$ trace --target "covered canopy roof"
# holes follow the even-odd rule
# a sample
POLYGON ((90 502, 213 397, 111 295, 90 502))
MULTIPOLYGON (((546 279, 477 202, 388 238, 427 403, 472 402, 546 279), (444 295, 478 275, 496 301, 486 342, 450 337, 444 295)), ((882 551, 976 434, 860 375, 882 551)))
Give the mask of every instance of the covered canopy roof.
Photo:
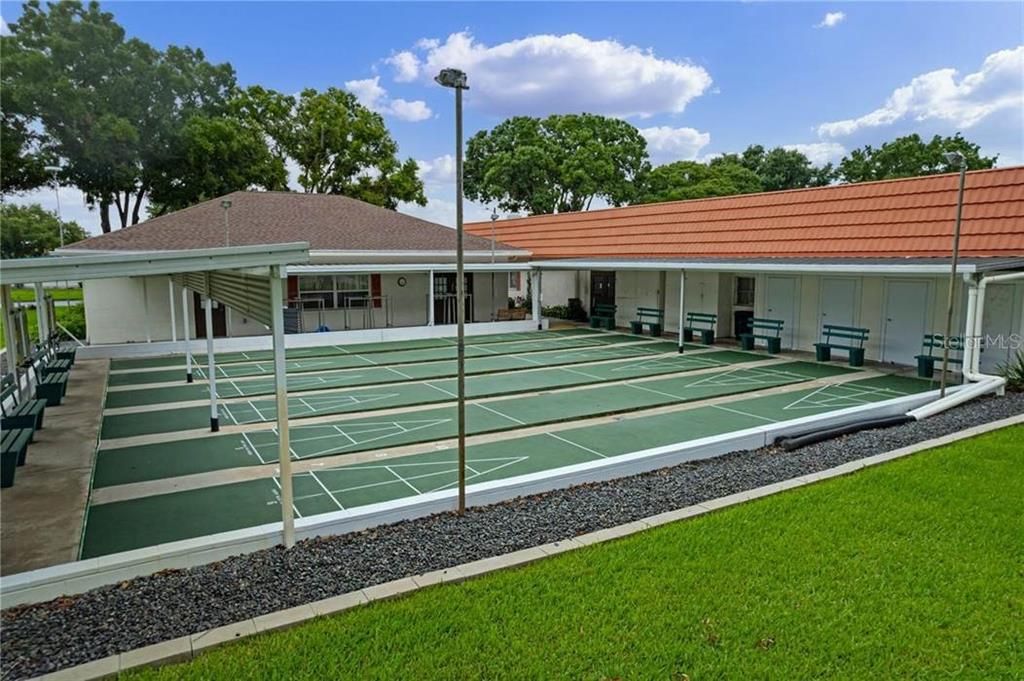
MULTIPOLYGON (((957 200, 958 174, 944 175, 644 205, 503 220, 495 224, 497 240, 532 252, 534 258, 616 258, 626 260, 665 258, 716 258, 737 259, 941 257, 950 255, 957 200)), ((1024 166, 967 173, 961 247, 964 257, 1024 256, 1024 166)), ((468 223, 467 230, 479 235, 490 235, 490 222, 468 223)))
MULTIPOLYGON (((313 252, 455 252, 456 232, 448 227, 340 195, 310 194, 291 192, 257 192, 239 191, 108 233, 90 238, 61 249, 59 253, 186 250, 230 246, 260 245, 306 241, 313 252), (221 205, 222 200, 229 200, 228 224, 225 228, 225 210, 221 205)), ((490 253, 491 239, 466 234, 465 250, 490 253)), ((502 252, 510 250, 505 244, 497 243, 496 248, 502 252)))

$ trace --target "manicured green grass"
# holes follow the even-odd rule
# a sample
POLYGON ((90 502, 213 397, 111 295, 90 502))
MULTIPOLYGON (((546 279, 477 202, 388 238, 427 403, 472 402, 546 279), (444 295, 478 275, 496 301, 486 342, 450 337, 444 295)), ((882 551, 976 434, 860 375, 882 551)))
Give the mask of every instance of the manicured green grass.
MULTIPOLYGON (((55 301, 62 300, 72 300, 79 301, 83 300, 83 290, 78 286, 66 288, 46 288, 45 293, 55 301)), ((12 300, 16 302, 35 302, 35 288, 12 288, 11 293, 12 300)))
POLYGON ((665 679, 932 678, 1009 679, 1024 676, 1024 472, 1021 455, 1024 427, 1011 428, 830 481, 464 583, 438 587, 213 651, 188 664, 141 672, 131 678, 178 679, 361 679, 665 679))

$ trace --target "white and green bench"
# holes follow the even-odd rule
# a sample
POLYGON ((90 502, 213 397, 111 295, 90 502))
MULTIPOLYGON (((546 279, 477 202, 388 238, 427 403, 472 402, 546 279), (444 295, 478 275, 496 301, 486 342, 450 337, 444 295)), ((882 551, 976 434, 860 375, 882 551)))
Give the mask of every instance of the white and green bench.
POLYGON ((616 308, 615 304, 597 304, 593 306, 590 318, 590 328, 602 328, 608 330, 615 330, 616 326, 615 318, 616 308))
POLYGON ((750 331, 740 334, 741 348, 749 351, 754 349, 756 340, 760 339, 765 341, 767 352, 774 354, 781 352, 781 335, 784 325, 784 320, 753 317, 750 322, 750 331))
POLYGON ((649 326, 651 337, 661 337, 664 326, 664 310, 657 308, 637 307, 637 319, 630 322, 631 329, 634 334, 642 335, 644 325, 649 326))
POLYGON ((822 341, 815 344, 817 362, 826 362, 831 360, 831 351, 835 349, 848 352, 849 366, 858 367, 863 366, 865 355, 864 345, 868 338, 870 330, 866 328, 849 326, 825 324, 822 328, 822 341))
MULTIPOLYGON (((942 334, 925 334, 922 343, 922 353, 916 356, 918 376, 922 378, 933 378, 936 362, 942 362, 946 340, 942 334)), ((948 365, 959 365, 962 371, 964 345, 962 337, 949 337, 949 355, 946 360, 947 364, 944 369, 948 370, 948 365)))
POLYGON ((688 312, 686 315, 686 323, 683 329, 684 341, 689 342, 693 341, 695 334, 699 334, 703 343, 707 345, 715 344, 715 330, 717 323, 717 314, 694 312, 688 312))

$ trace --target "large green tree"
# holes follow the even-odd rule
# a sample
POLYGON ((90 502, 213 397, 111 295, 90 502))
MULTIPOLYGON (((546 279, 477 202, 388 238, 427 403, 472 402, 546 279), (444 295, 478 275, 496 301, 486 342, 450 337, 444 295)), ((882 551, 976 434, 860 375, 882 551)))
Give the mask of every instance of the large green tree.
POLYGON ((854 150, 839 163, 837 174, 842 182, 860 182, 945 173, 959 168, 952 168, 944 157, 945 152, 958 151, 963 154, 970 170, 993 168, 998 156, 986 157, 981 154, 979 145, 967 140, 958 133, 951 137, 934 136, 926 143, 917 133, 900 137, 877 148, 870 145, 854 150))
MULTIPOLYGON (((14 205, 6 202, 0 205, 0 221, 2 225, 0 232, 0 258, 11 259, 42 256, 61 246, 61 222, 55 214, 45 210, 38 203, 27 206, 14 205)), ((65 221, 63 225, 65 246, 84 239, 89 235, 74 221, 65 221)))
POLYGON ((138 221, 141 204, 151 188, 156 172, 181 153, 177 147, 183 126, 192 115, 221 112, 234 85, 234 73, 230 66, 209 64, 201 51, 172 46, 162 53, 138 39, 126 39, 124 29, 94 1, 87 5, 69 0, 43 5, 37 0, 29 0, 3 43, 5 100, 10 93, 28 127, 42 130, 43 144, 63 166, 61 180, 81 189, 90 203, 99 205, 102 230, 111 230, 110 210, 115 208, 121 227, 138 221))
POLYGON ((464 175, 466 196, 471 199, 487 203, 494 202, 504 211, 525 211, 532 214, 586 210, 595 198, 601 197, 613 205, 622 205, 636 198, 639 183, 650 168, 644 139, 635 127, 622 120, 589 114, 553 115, 546 118, 516 117, 508 119, 491 130, 478 132, 468 142, 464 175))
POLYGON ((826 185, 833 179, 834 171, 831 163, 821 167, 815 167, 805 154, 797 150, 778 147, 768 150, 761 145, 751 145, 741 154, 727 154, 712 160, 710 165, 725 164, 739 164, 756 174, 760 180, 764 191, 775 191, 826 185))
POLYGON ((381 116, 361 105, 351 93, 334 87, 322 92, 307 88, 300 95, 289 118, 280 117, 287 100, 266 91, 249 92, 246 107, 254 112, 268 111, 274 116, 266 127, 266 133, 275 139, 276 146, 297 163, 300 170, 298 181, 307 193, 338 193, 392 209, 400 202, 427 204, 415 159, 409 158, 403 161, 398 158, 398 145, 391 136, 381 116))
POLYGON ((646 177, 643 190, 635 202, 639 204, 742 194, 762 191, 763 187, 759 178, 754 172, 736 162, 722 162, 711 164, 706 164, 694 161, 678 161, 655 167, 646 177))

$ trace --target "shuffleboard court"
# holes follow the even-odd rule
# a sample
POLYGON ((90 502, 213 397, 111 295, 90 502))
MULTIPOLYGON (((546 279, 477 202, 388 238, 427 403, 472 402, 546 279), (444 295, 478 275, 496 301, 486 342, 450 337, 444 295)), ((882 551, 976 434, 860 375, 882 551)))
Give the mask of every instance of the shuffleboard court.
MULTIPOLYGON (((520 354, 490 355, 466 359, 466 372, 470 375, 504 372, 550 366, 567 365, 657 355, 677 351, 677 345, 672 342, 658 342, 615 344, 585 348, 553 350, 520 354)), ((287 382, 289 392, 304 392, 456 376, 456 363, 453 359, 412 364, 404 364, 399 367, 374 366, 289 376, 287 382)), ((183 384, 172 386, 111 390, 107 392, 106 408, 114 408, 208 399, 209 391, 206 384, 183 384)), ((273 394, 275 390, 273 378, 250 377, 217 381, 217 391, 220 398, 250 397, 273 394)), ((687 349, 702 347, 688 344, 687 349)))
MULTIPOLYGON (((797 418, 875 402, 931 389, 931 383, 914 378, 883 376, 739 400, 677 412, 646 416, 475 445, 467 448, 468 484, 542 471, 797 418)), ((89 507, 82 555, 83 559, 151 545, 280 521, 279 483, 270 478, 148 496, 89 507)), ((456 450, 448 448, 438 451, 299 474, 295 476, 295 512, 300 516, 308 516, 452 488, 457 480, 456 450)))
MULTIPOLYGON (((467 405, 467 433, 474 434, 501 431, 669 405, 781 386, 851 373, 857 370, 829 364, 796 361, 760 368, 730 368, 693 376, 681 376, 544 394, 512 397, 467 405)), ((273 428, 236 434, 223 434, 127 447, 100 448, 97 459, 93 486, 102 487, 275 462, 277 458, 277 433, 273 428)), ((456 435, 456 410, 454 405, 379 416, 357 417, 291 428, 291 452, 296 460, 448 439, 456 435)), ((455 394, 433 386, 451 400, 455 394)))
MULTIPOLYGON (((454 337, 430 338, 350 344, 329 344, 300 348, 286 349, 286 359, 299 359, 344 354, 362 354, 453 346, 456 342, 454 337)), ((586 328, 575 328, 476 335, 467 337, 468 341, 477 345, 481 344, 572 336, 599 335, 602 331, 586 328)), ((116 371, 186 366, 183 354, 144 358, 119 358, 111 361, 111 371, 116 371)), ((253 350, 249 351, 221 352, 215 353, 216 364, 273 361, 272 350, 253 350)))
MULTIPOLYGON (((748 352, 718 350, 690 355, 670 354, 658 357, 606 364, 592 364, 582 368, 560 366, 528 371, 470 376, 466 383, 467 396, 475 398, 552 389, 703 369, 766 360, 766 356, 748 352)), ((367 388, 331 391, 289 398, 289 417, 298 418, 403 407, 450 401, 457 388, 455 380, 444 379, 430 382, 408 381, 367 388)), ((103 440, 149 434, 204 428, 209 423, 209 406, 205 405, 173 408, 163 410, 109 415, 104 418, 102 432, 103 440)), ((219 405, 224 424, 237 425, 275 421, 277 402, 273 399, 250 399, 219 405)))
MULTIPOLYGON (((351 353, 286 361, 286 373, 297 374, 350 368, 423 362, 456 358, 457 349, 453 344, 442 347, 370 353, 351 353)), ((601 333, 477 344, 467 343, 465 349, 466 357, 475 357, 508 354, 522 354, 548 350, 590 347, 617 344, 653 342, 650 337, 613 333, 601 333)), ((151 370, 110 373, 108 385, 117 386, 181 381, 182 369, 151 370)), ((235 363, 216 367, 217 379, 251 376, 272 375, 274 371, 272 361, 235 363)), ((206 379, 206 368, 197 365, 192 373, 199 379, 206 379)))

